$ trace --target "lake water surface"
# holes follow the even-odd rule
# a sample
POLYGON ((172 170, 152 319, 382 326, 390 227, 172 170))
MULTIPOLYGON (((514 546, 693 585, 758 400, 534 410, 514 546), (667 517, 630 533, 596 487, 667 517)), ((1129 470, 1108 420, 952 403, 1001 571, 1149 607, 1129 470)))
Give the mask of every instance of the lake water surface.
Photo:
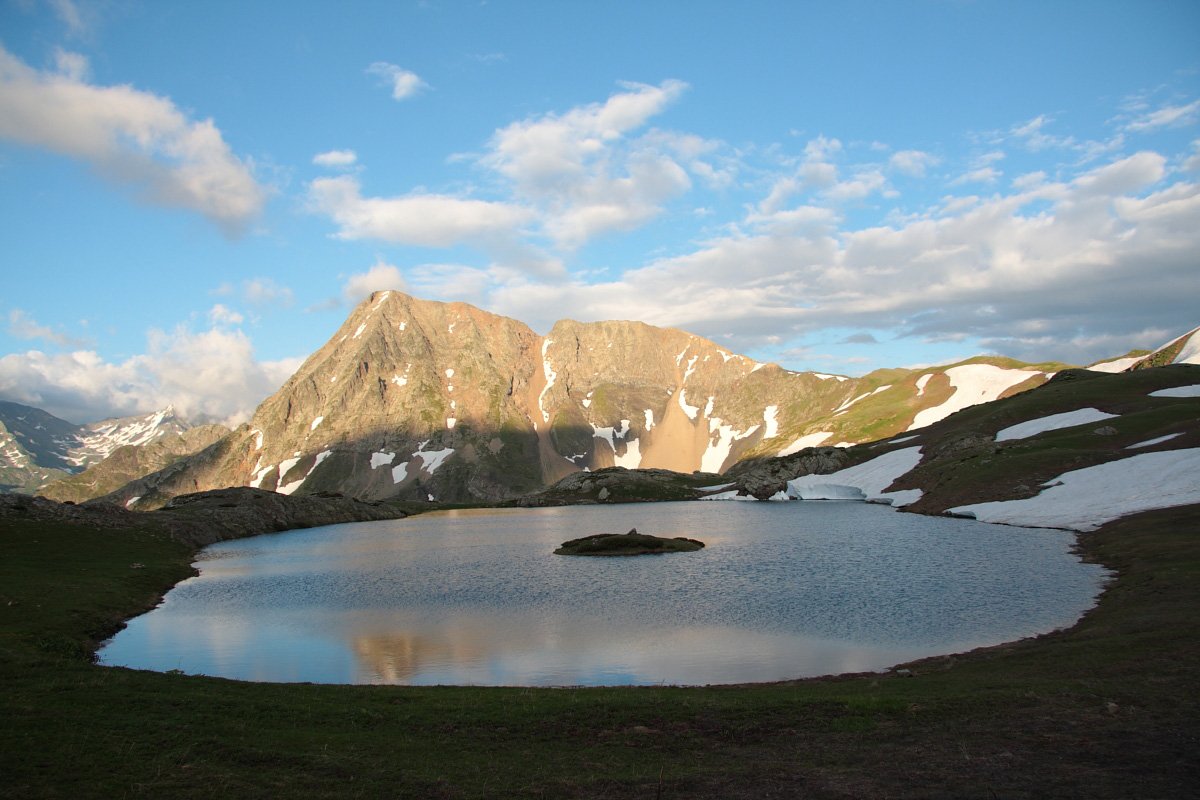
POLYGON ((102 664, 262 681, 342 683, 543 685, 696 684, 765 681, 884 668, 901 661, 1007 641, 1070 625, 1094 602, 1106 573, 1071 554, 1072 534, 901 513, 879 506, 851 502, 723 503, 681 503, 443 512, 387 522, 355 523, 262 536, 210 546, 198 558, 199 575, 172 588, 159 608, 135 619, 99 652, 102 664), (699 552, 627 558, 582 558, 551 554, 566 539, 602 532, 622 533, 635 526, 643 533, 700 538, 708 546, 699 552))

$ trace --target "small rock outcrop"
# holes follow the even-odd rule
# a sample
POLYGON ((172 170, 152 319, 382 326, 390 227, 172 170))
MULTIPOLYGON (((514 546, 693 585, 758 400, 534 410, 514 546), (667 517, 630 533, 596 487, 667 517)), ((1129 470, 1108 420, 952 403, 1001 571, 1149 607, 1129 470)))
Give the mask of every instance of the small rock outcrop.
POLYGON ((662 554, 676 552, 692 552, 705 547, 704 543, 697 540, 684 537, 667 538, 641 534, 635 528, 624 534, 599 534, 572 540, 563 543, 554 553, 560 555, 595 556, 628 556, 662 554))

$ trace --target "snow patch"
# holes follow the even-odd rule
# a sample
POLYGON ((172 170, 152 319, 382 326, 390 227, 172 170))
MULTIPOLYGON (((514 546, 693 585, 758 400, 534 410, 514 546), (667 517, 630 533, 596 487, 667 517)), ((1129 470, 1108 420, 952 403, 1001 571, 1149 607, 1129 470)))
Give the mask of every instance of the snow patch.
POLYGON ((406 385, 408 381, 406 377, 398 375, 392 375, 391 382, 400 387, 402 387, 406 385))
POLYGON ((453 429, 457 423, 457 419, 453 417, 446 417, 446 425, 447 429, 453 429))
POLYGON ((1137 512, 1200 502, 1200 481, 1195 480, 1200 471, 1200 447, 1145 453, 1065 473, 1045 483, 1042 491, 1033 498, 973 504, 950 509, 954 513, 969 515, 981 521, 1032 527, 1050 527, 1091 531, 1112 520, 1137 512))
POLYGON ((403 332, 405 331, 407 326, 407 322, 405 321, 401 321, 397 326, 399 331, 403 332))
POLYGON ((818 379, 823 380, 835 380, 841 383, 849 379, 844 376, 835 375, 819 373, 809 373, 818 379))
POLYGON ((1046 374, 1039 371, 1007 369, 988 364, 969 364, 946 369, 945 374, 955 392, 941 405, 918 412, 908 430, 913 430, 927 426, 939 421, 962 409, 978 404, 995 400, 1008 389, 1039 375, 1046 374))
MULTIPOLYGON (((278 487, 276 491, 282 494, 290 495, 299 488, 325 459, 330 455, 332 451, 326 450, 317 455, 311 468, 300 478, 278 487)), ((299 459, 291 459, 280 464, 280 477, 284 476, 299 459)))
POLYGON ((262 484, 266 477, 275 470, 275 465, 269 465, 256 471, 255 471, 249 484, 252 488, 262 488, 262 484))
POLYGON ((802 436, 783 449, 778 452, 777 456, 781 457, 793 454, 805 448, 818 446, 832 436, 834 432, 824 431, 819 431, 802 436))
POLYGON ((354 339, 360 338, 366 327, 366 323, 365 322, 359 325, 352 337, 354 339))
POLYGON ((264 433, 260 430, 256 429, 252 431, 256 438, 255 451, 262 450, 264 441, 264 433))
POLYGON ((380 451, 372 454, 370 460, 370 465, 372 469, 391 464, 395 457, 395 452, 380 451))
POLYGON ((685 394, 684 390, 680 388, 678 396, 678 402, 681 408, 690 419, 695 420, 700 409, 699 406, 691 406, 686 403, 685 394))
POLYGON ((314 431, 323 421, 325 417, 323 416, 317 416, 312 422, 310 426, 310 431, 314 431))
POLYGON ((766 363, 756 362, 754 367, 750 371, 751 374, 766 366, 766 363))
POLYGON ((645 425, 645 430, 648 431, 654 427, 654 415, 652 409, 644 409, 645 425))
POLYGON ((1200 327, 1186 335, 1189 337, 1187 342, 1173 361, 1176 364, 1200 364, 1200 327))
POLYGON ((777 417, 778 405, 768 405, 764 410, 764 421, 765 427, 763 439, 775 438, 778 434, 778 421, 777 417))
POLYGON ((876 389, 858 396, 835 409, 835 415, 844 413, 851 407, 862 400, 891 388, 890 384, 875 388, 876 389))
POLYGON ((924 394, 925 388, 929 381, 933 377, 933 373, 928 373, 921 376, 916 380, 917 396, 921 396, 924 394))
POLYGON ((695 362, 699 359, 699 355, 694 355, 689 360, 684 374, 683 381, 686 382, 688 378, 695 370, 695 362))
POLYGON ((875 502, 887 502, 899 507, 916 502, 922 494, 919 489, 888 492, 883 491, 896 480, 916 467, 921 459, 921 447, 910 447, 889 452, 861 464, 826 475, 806 475, 787 482, 789 496, 804 500, 830 499, 847 500, 865 500, 875 502))
POLYGON ((1134 449, 1152 446, 1158 444, 1165 442, 1183 435, 1182 433, 1172 433, 1127 446, 1125 449, 1134 449))
POLYGON ((707 418, 712 416, 714 404, 715 396, 709 396, 703 411, 703 416, 707 418))
POLYGON ((1076 410, 1047 416, 1020 423, 1001 430, 996 434, 996 440, 1001 441, 1026 438, 1045 432, 1111 419, 1119 415, 1106 413, 1094 408, 1084 408, 1076 410))
POLYGON ((407 478, 407 472, 408 462, 403 462, 391 469, 393 484, 398 484, 407 478))
POLYGON ((711 418, 710 423, 710 431, 715 433, 715 440, 711 437, 701 460, 700 470, 704 472, 719 473, 723 464, 728 458, 734 442, 747 438, 757 431, 761 426, 755 425, 744 432, 737 432, 732 425, 725 425, 720 418, 711 418))
POLYGON ((452 368, 450 368, 445 370, 445 375, 448 380, 453 377, 456 371, 452 368))
POLYGON ((1108 373, 1116 373, 1123 372, 1131 366, 1144 358, 1144 356, 1133 356, 1099 363, 1086 367, 1089 371, 1108 373))
POLYGON ((1200 385, 1192 385, 1163 389, 1151 392, 1150 396, 1154 397, 1177 398, 1185 398, 1200 397, 1200 385))
POLYGON ((548 347, 554 342, 550 339, 545 339, 541 349, 543 360, 543 370, 546 383, 539 395, 538 400, 538 406, 542 416, 544 424, 549 422, 549 413, 545 410, 543 402, 545 395, 552 387, 557 377, 556 373, 552 368, 547 356, 548 347))
POLYGON ((134 505, 141 499, 141 496, 134 496, 127 500, 124 506, 127 509, 131 508, 134 505))
MULTIPOLYGON (((422 468, 431 473, 435 472, 444 462, 449 456, 455 452, 453 448, 444 448, 444 449, 433 451, 426 451, 420 449, 412 455, 414 459, 420 459, 422 462, 422 468)), ((427 442, 423 442, 421 446, 422 449, 427 442)))

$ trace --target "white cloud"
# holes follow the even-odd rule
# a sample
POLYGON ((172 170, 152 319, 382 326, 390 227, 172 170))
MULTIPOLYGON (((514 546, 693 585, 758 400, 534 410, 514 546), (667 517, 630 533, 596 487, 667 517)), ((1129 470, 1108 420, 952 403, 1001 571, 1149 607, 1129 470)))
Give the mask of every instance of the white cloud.
POLYGON ((60 346, 69 347, 82 345, 83 341, 62 332, 37 323, 35 319, 22 309, 12 309, 9 314, 9 334, 17 338, 26 340, 41 339, 60 346))
POLYGON ((905 150, 894 153, 889 160, 889 167, 898 172, 915 177, 924 177, 928 168, 936 165, 941 162, 936 156, 922 151, 914 150, 905 150))
POLYGON ((339 226, 338 237, 345 239, 370 239, 431 247, 443 247, 497 234, 510 235, 534 216, 529 210, 507 203, 460 198, 444 195, 424 194, 382 198, 363 198, 357 178, 345 176, 314 180, 310 185, 309 196, 314 208, 332 217, 339 226))
POLYGON ((882 173, 877 170, 871 169, 859 172, 850 180, 838 182, 826 190, 825 195, 835 201, 843 201, 861 199, 873 193, 886 190, 887 180, 882 173))
POLYGON ((54 51, 55 67, 60 74, 74 81, 84 81, 89 73, 89 65, 86 57, 81 54, 64 50, 60 47, 56 47, 54 51))
POLYGON ((82 350, 54 356, 35 350, 0 357, 0 395, 47 410, 53 414, 77 422, 149 412, 173 403, 183 416, 196 420, 212 419, 235 425, 249 417, 255 407, 293 373, 302 361, 295 358, 269 362, 256 362, 250 340, 240 331, 213 329, 197 333, 182 325, 171 332, 150 331, 147 352, 120 363, 109 363, 94 351, 82 350))
POLYGON ((968 183, 993 183, 1003 174, 992 166, 984 166, 970 171, 961 175, 950 182, 950 185, 962 185, 968 183))
POLYGON ((354 150, 333 150, 317 154, 312 160, 313 164, 324 167, 341 168, 352 166, 357 162, 357 155, 354 150))
POLYGON ((395 100, 403 100, 413 96, 429 86, 415 73, 386 62, 375 62, 366 69, 368 73, 382 78, 391 88, 392 96, 395 100))
POLYGON ((77 4, 71 0, 48 0, 49 4, 60 21, 66 26, 68 34, 74 36, 81 36, 87 32, 88 26, 77 4))
POLYGON ((244 317, 239 313, 222 304, 216 304, 208 311, 208 317, 211 324, 215 326, 220 325, 236 325, 240 324, 244 321, 244 317))
POLYGON ((1200 113, 1200 99, 1180 106, 1166 106, 1155 111, 1144 114, 1133 120, 1126 125, 1126 130, 1133 132, 1144 132, 1164 127, 1181 126, 1194 123, 1200 113))
POLYGON ((1087 171, 1068 181, 1047 182, 1044 176, 1022 182, 1024 188, 986 198, 948 198, 934 216, 918 216, 887 227, 840 229, 841 220, 824 208, 800 207, 795 226, 775 223, 786 210, 747 217, 757 225, 752 235, 737 233, 713 240, 694 253, 661 259, 605 283, 510 284, 488 288, 488 306, 542 327, 563 316, 586 320, 621 318, 679 327, 713 338, 742 353, 764 344, 770 336, 792 337, 827 326, 896 330, 928 340, 1008 343, 1005 352, 1041 359, 1068 358, 1076 364, 1112 355, 1118 341, 1151 339, 1149 332, 1195 326, 1194 298, 1200 294, 1200 272, 1195 271, 1194 254, 1200 251, 1200 184, 1181 180, 1146 194, 1166 177, 1165 159, 1156 153, 1139 153, 1087 171))
POLYGON ((397 267, 379 259, 367 272, 354 274, 348 277, 343 285, 342 294, 345 302, 352 305, 357 304, 374 292, 384 290, 404 290, 407 284, 401 272, 397 267))
POLYGON ((699 166, 706 178, 718 179, 716 170, 698 158, 709 144, 699 138, 664 137, 654 132, 639 139, 627 140, 627 135, 661 112, 686 90, 686 84, 670 79, 657 86, 628 83, 604 102, 579 106, 561 114, 548 114, 516 122, 496 131, 480 164, 510 181, 517 199, 538 209, 544 232, 562 247, 573 248, 604 232, 633 229, 660 213, 660 204, 690 188, 687 172, 674 159, 677 154, 699 166))
POLYGON ((267 194, 246 165, 234 155, 211 120, 191 121, 169 100, 128 86, 94 86, 83 81, 79 61, 72 57, 60 60, 68 73, 37 72, 0 47, 0 137, 85 161, 107 179, 134 187, 144 202, 199 212, 230 233, 238 233, 261 212, 267 194))
POLYGON ((269 278, 253 278, 242 282, 242 294, 247 303, 257 306, 275 305, 283 307, 287 307, 293 304, 295 298, 292 289, 282 285, 269 278))

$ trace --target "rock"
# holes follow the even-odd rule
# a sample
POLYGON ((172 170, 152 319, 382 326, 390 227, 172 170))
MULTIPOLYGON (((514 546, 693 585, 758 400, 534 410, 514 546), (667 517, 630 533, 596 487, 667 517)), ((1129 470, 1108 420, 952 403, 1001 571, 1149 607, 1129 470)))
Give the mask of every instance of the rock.
POLYGON ((626 556, 698 551, 705 543, 684 537, 667 538, 641 534, 635 528, 624 534, 598 534, 564 542, 561 547, 555 550, 553 554, 587 556, 626 556))
POLYGON ((1093 430, 1094 434, 1102 436, 1110 436, 1118 434, 1118 430, 1110 425, 1104 425, 1093 430))

